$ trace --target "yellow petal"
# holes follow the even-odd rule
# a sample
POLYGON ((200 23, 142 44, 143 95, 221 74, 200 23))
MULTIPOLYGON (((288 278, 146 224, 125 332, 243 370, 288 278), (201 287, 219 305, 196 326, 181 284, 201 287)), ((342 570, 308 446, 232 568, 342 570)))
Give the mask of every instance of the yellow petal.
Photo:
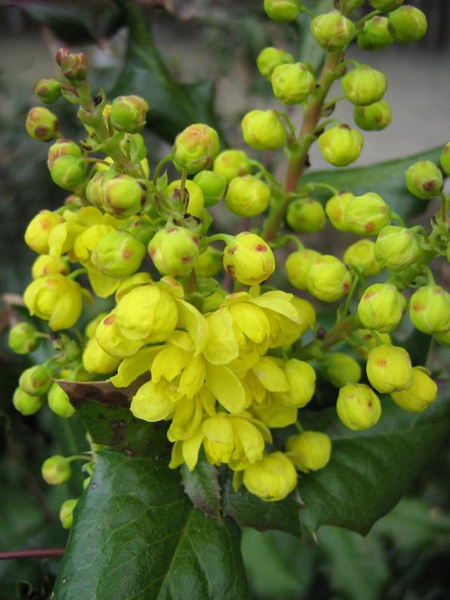
POLYGON ((125 358, 121 363, 118 369, 118 373, 110 379, 111 383, 116 387, 127 387, 141 375, 146 372, 150 372, 153 361, 156 355, 160 352, 162 347, 156 347, 144 348, 140 350, 133 356, 129 358, 125 358))
POLYGON ((201 389, 205 381, 206 369, 203 357, 199 356, 192 358, 185 367, 180 379, 178 387, 179 393, 188 397, 189 398, 193 398, 201 389))
POLYGON ((177 404, 171 425, 167 433, 167 436, 170 441, 184 440, 192 436, 201 424, 203 413, 200 402, 194 400, 190 400, 186 398, 182 398, 177 404))
POLYGON ((236 437, 238 438, 246 457, 251 464, 261 459, 264 451, 264 441, 260 432, 251 423, 244 419, 234 418, 232 421, 236 437))
POLYGON ((239 356, 239 345, 233 330, 233 318, 228 308, 223 308, 216 311, 207 317, 207 321, 209 326, 209 336, 204 351, 204 355, 209 362, 216 365, 227 364, 239 356))
POLYGON ((297 311, 291 300, 293 298, 292 294, 279 291, 271 291, 251 300, 253 303, 262 308, 271 310, 284 316, 294 322, 299 322, 299 316, 297 311))
POLYGON ((206 370, 206 386, 224 408, 231 413, 239 413, 244 409, 246 401, 245 391, 243 385, 234 373, 227 366, 217 366, 207 363, 206 370))
POLYGON ((152 380, 156 383, 162 378, 171 381, 180 374, 188 362, 190 357, 188 353, 173 346, 166 346, 155 358, 151 369, 152 375, 152 380))
POLYGON ((200 354, 204 348, 208 338, 209 328, 205 318, 194 306, 180 299, 176 298, 176 302, 179 310, 182 324, 187 330, 194 342, 196 354, 200 354))
POLYGON ((249 339, 256 343, 260 343, 269 335, 270 329, 269 321, 263 311, 258 307, 253 305, 249 302, 244 302, 231 305, 229 309, 236 324, 244 333, 249 339))
POLYGON ((94 292, 98 297, 102 298, 106 298, 110 296, 115 293, 120 283, 120 279, 109 277, 97 271, 92 270, 88 269, 88 277, 94 292))
POLYGON ((275 363, 270 357, 262 357, 254 368, 253 366, 253 371, 261 383, 268 391, 275 392, 279 392, 288 391, 290 388, 289 383, 283 370, 278 366, 275 363))
POLYGON ((175 411, 175 405, 168 396, 163 387, 156 385, 150 381, 141 386, 133 398, 131 404, 130 409, 136 418, 151 422, 155 422, 163 420, 169 417, 175 411))
POLYGON ((188 467, 191 472, 195 467, 198 461, 198 457, 201 445, 203 441, 204 436, 200 426, 199 428, 193 436, 183 441, 182 453, 184 461, 188 467))

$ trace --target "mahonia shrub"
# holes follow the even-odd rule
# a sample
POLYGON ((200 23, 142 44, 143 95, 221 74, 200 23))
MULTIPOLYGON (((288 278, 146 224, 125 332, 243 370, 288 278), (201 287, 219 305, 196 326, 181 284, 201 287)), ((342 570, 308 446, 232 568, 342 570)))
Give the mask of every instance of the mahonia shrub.
MULTIPOLYGON (((9 346, 20 355, 32 352, 49 338, 55 353, 45 364, 31 367, 22 374, 12 402, 23 415, 32 415, 46 403, 60 417, 69 418, 76 412, 62 382, 110 381, 117 389, 133 389, 129 409, 137 420, 164 422, 171 449, 170 468, 196 470, 201 451, 211 464, 232 470, 234 491, 242 487, 265 501, 276 502, 286 498, 309 472, 326 469, 334 448, 324 431, 311 431, 302 426, 302 411, 314 397, 317 377, 335 386, 336 418, 352 432, 375 427, 382 412, 381 393, 405 411, 421 413, 436 399, 437 385, 424 365, 415 364, 404 347, 391 339, 407 311, 415 328, 443 345, 450 345, 450 294, 435 282, 430 266, 439 256, 450 260, 448 204, 443 178, 450 175, 450 143, 443 149, 440 165, 426 160, 410 166, 405 175, 409 193, 425 202, 441 196, 442 204, 428 227, 406 225, 383 197, 369 189, 360 197, 323 183, 301 184, 311 146, 317 142, 324 159, 338 168, 355 163, 363 150, 365 132, 384 130, 392 120, 390 106, 383 98, 388 84, 383 72, 344 57, 350 43, 368 51, 419 40, 428 29, 424 13, 400 1, 369 0, 373 11, 359 21, 352 14, 364 1, 340 0, 330 12, 314 15, 297 0, 264 0, 264 10, 276 23, 289 23, 306 12, 315 41, 326 53, 320 73, 279 47, 264 48, 257 58, 258 71, 270 82, 280 109, 249 111, 242 120, 242 137, 250 151, 224 147, 217 131, 205 123, 193 123, 177 135, 170 152, 151 171, 142 133, 152 99, 131 95, 107 99, 103 91, 91 92, 85 55, 60 49, 55 58, 61 74, 37 82, 34 93, 47 106, 62 98, 75 106, 84 134, 78 142, 65 137, 54 114, 43 105, 30 109, 25 126, 32 139, 49 143, 48 166, 53 182, 69 194, 59 210, 41 210, 26 227, 25 242, 37 255, 23 300, 31 315, 45 321, 50 333, 39 331, 26 321, 10 330, 9 346), (328 221, 337 231, 360 236, 338 257, 303 246, 302 233, 320 236, 328 221), (239 232, 217 232, 211 208, 222 202, 226 211, 243 218, 239 232), (287 155, 286 177, 281 181, 253 156, 252 150, 287 155), (81 332, 77 328, 85 304, 95 298, 110 299, 111 309, 96 315, 81 332), (333 302, 336 323, 326 331, 316 325, 316 308, 333 302), (330 116, 338 100, 354 105, 354 124, 341 123, 330 116), (301 297, 278 288, 270 280, 274 273, 284 272, 291 286, 302 293, 301 297), (282 446, 273 438, 273 429, 297 430, 282 446), (291 121, 292 107, 302 107, 303 117, 300 129, 291 121), (343 97, 328 100, 329 88, 340 80, 343 97), (330 194, 325 206, 313 195, 317 190, 330 194), (288 249, 287 260, 276 260, 274 251, 288 249)), ((50 456, 41 469, 47 483, 58 486, 71 478, 72 461, 85 458, 86 487, 90 483, 100 446, 90 439, 91 452, 81 457, 50 456)), ((60 509, 63 527, 70 528, 77 499, 69 498, 60 509)))

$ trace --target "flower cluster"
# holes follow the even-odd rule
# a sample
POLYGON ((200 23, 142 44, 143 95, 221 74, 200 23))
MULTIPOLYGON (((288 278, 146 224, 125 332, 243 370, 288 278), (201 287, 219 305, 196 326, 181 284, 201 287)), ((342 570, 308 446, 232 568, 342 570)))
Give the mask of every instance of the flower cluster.
MULTIPOLYGON (((450 175, 450 143, 443 151, 440 166, 427 161, 413 164, 406 174, 407 189, 422 201, 442 196, 442 207, 433 218, 431 232, 419 227, 407 228, 385 199, 370 191, 359 197, 324 184, 297 185, 315 139, 325 159, 334 166, 343 167, 358 159, 363 147, 363 131, 383 130, 391 120, 391 110, 384 99, 386 76, 370 66, 344 60, 344 51, 353 40, 365 51, 420 39, 427 29, 424 14, 398 0, 370 0, 375 13, 357 22, 350 18, 363 1, 343 0, 329 13, 311 16, 311 32, 327 56, 320 75, 281 48, 265 47, 256 60, 260 74, 271 82, 275 98, 286 106, 301 105, 306 117, 299 136, 285 111, 252 109, 242 120, 243 141, 253 150, 266 151, 285 147, 289 160, 284 184, 241 148, 222 150, 218 131, 205 124, 191 124, 175 138, 170 155, 163 157, 151 173, 142 133, 150 103, 138 96, 120 96, 108 104, 102 91, 93 96, 87 78, 86 57, 61 49, 56 56, 63 77, 38 81, 34 90, 42 102, 52 104, 61 96, 79 106, 78 114, 86 135, 79 143, 63 137, 56 116, 43 106, 31 109, 25 127, 32 138, 49 142, 48 165, 54 183, 70 193, 59 211, 42 210, 24 232, 27 245, 38 254, 24 298, 30 314, 48 322, 56 355, 44 364, 24 371, 14 398, 15 407, 25 415, 38 411, 47 395, 50 408, 65 418, 75 413, 69 399, 55 379, 83 381, 109 379, 116 388, 135 388, 129 409, 138 420, 167 422, 167 438, 173 445, 170 466, 196 468, 201 450, 212 465, 230 467, 236 491, 241 485, 264 500, 282 500, 297 486, 297 476, 326 467, 331 455, 331 439, 322 431, 304 431, 300 410, 314 399, 317 377, 337 387, 336 416, 351 430, 364 430, 377 424, 383 409, 378 394, 387 394, 406 411, 421 412, 436 398, 437 386, 424 366, 413 365, 407 351, 389 336, 398 328, 407 310, 415 328, 450 346, 450 295, 435 283, 429 265, 438 256, 447 255, 449 237, 448 200, 443 191, 444 175, 450 175), (340 231, 359 235, 362 239, 350 245, 340 258, 303 245, 297 234, 321 232, 329 224, 340 231), (329 88, 340 79, 345 99, 355 105, 354 118, 357 129, 328 118, 337 100, 325 102, 329 88), (298 297, 265 283, 276 271, 275 251, 294 243, 296 248, 284 262, 288 283, 310 298, 298 297), (234 235, 216 231, 210 209, 224 199, 224 209, 243 218, 243 230, 234 235), (92 303, 92 294, 109 302, 110 309, 89 321, 83 336, 77 329, 85 302, 92 303), (316 312, 311 302, 339 303, 335 325, 327 332, 316 326, 316 312), (271 430, 289 428, 284 446, 274 444, 271 430), (325 206, 312 194, 322 188, 331 194, 325 206), (169 182, 168 162, 178 174, 169 182), (360 295, 356 310, 351 312, 356 293, 360 295)), ((46 336, 26 322, 11 329, 9 346, 18 353, 32 353, 46 336)), ((298 0, 264 0, 266 15, 280 24, 310 13, 298 0)), ((50 483, 62 483, 70 476, 70 459, 55 456, 44 464, 44 478, 50 483)), ((62 518, 69 524, 75 501, 71 498, 62 518)), ((90 460, 88 481, 95 464, 90 460)))

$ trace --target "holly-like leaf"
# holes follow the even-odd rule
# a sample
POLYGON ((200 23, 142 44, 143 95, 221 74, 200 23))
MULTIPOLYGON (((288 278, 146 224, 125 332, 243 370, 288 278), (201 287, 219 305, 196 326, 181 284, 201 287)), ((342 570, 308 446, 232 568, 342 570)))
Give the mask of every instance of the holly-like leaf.
MULTIPOLYGON (((369 192, 374 192, 382 196, 394 211, 403 218, 408 218, 421 213, 427 208, 428 203, 413 197, 407 190, 405 180, 405 171, 415 162, 425 160, 438 161, 442 148, 437 148, 410 157, 383 162, 375 165, 345 169, 335 169, 308 173, 301 181, 302 185, 317 182, 326 183, 334 186, 340 191, 349 191, 357 196, 369 192)), ((324 198, 329 197, 318 191, 314 194, 324 198)))
POLYGON ((99 453, 93 481, 75 510, 74 524, 53 594, 59 600, 176 600, 183 598, 200 598, 204 600, 228 600, 235 597, 244 600, 248 597, 245 575, 240 553, 240 537, 238 529, 231 521, 211 519, 194 507, 182 490, 179 473, 151 458, 128 457, 122 452, 110 450, 99 453))
POLYGON ((326 431, 334 441, 331 461, 326 468, 301 478, 298 486, 303 503, 302 520, 310 530, 317 530, 321 525, 326 524, 347 528, 365 535, 376 521, 394 507, 417 476, 441 445, 450 427, 450 390, 447 386, 427 410, 419 414, 410 414, 397 407, 390 398, 383 399, 383 412, 379 423, 371 429, 358 432, 350 432, 338 423, 334 409, 312 413, 301 413, 301 422, 306 429, 326 431))
POLYGON ((217 468, 208 462, 203 453, 201 453, 200 457, 195 469, 191 472, 184 464, 181 469, 184 492, 188 495, 195 507, 199 508, 208 516, 214 518, 220 518, 221 504, 220 487, 217 468))

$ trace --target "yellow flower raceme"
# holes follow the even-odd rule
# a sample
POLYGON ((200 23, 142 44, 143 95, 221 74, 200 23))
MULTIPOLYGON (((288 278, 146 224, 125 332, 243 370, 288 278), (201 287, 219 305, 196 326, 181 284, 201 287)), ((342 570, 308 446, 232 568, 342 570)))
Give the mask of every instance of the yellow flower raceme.
POLYGON ((24 294, 24 301, 31 315, 35 315, 44 320, 49 321, 50 328, 55 331, 72 327, 77 322, 82 310, 82 287, 76 282, 68 279, 59 274, 46 277, 42 277, 32 282, 27 288, 24 294))

